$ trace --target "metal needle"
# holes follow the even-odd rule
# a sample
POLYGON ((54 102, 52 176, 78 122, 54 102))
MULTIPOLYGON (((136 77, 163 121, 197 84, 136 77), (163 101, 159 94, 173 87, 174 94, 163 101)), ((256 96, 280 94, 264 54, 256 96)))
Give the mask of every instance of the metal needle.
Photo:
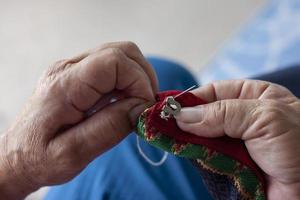
POLYGON ((174 99, 189 91, 196 87, 196 85, 194 85, 189 88, 180 93, 175 96, 174 95, 174 99))

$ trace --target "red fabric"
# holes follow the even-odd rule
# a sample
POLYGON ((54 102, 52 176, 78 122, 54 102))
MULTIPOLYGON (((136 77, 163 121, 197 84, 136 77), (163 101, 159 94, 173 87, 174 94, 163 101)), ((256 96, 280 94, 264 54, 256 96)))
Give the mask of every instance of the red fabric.
MULTIPOLYGON (((177 142, 184 143, 200 144, 212 150, 223 153, 225 155, 229 156, 252 169, 262 183, 264 183, 264 177, 262 172, 258 166, 254 162, 251 158, 242 140, 238 139, 231 138, 227 136, 216 138, 207 138, 194 135, 183 131, 178 127, 175 119, 171 117, 167 120, 165 120, 160 117, 160 113, 164 104, 164 99, 168 96, 174 96, 181 91, 166 91, 168 92, 159 93, 157 96, 157 102, 147 113, 146 122, 147 132, 154 135, 159 132, 164 134, 170 137, 175 139, 177 142)), ((183 94, 175 99, 180 103, 182 107, 186 107, 199 105, 207 103, 205 101, 197 97, 191 93, 188 92, 183 94)))

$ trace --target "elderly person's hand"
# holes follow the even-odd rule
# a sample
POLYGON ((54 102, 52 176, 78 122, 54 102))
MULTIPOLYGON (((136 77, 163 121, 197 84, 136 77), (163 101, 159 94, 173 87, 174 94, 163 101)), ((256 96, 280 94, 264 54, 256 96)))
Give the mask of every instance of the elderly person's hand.
POLYGON ((154 72, 136 45, 130 42, 120 42, 107 44, 71 59, 67 59, 54 64, 41 79, 34 93, 15 122, 0 138, 0 193, 1 199, 19 199, 42 186, 63 183, 71 179, 83 169, 95 158, 122 140, 132 129, 137 116, 144 110, 144 102, 153 101, 157 88, 157 80, 154 72))
POLYGON ((180 128, 186 131, 200 136, 209 137, 219 137, 225 134, 233 138, 239 138, 245 141, 245 144, 250 154, 253 159, 265 173, 268 183, 268 199, 300 199, 300 100, 284 87, 266 82, 250 80, 238 80, 234 81, 222 81, 207 85, 193 91, 194 94, 211 103, 203 105, 187 108, 183 108, 181 112, 177 117, 177 122, 180 128))

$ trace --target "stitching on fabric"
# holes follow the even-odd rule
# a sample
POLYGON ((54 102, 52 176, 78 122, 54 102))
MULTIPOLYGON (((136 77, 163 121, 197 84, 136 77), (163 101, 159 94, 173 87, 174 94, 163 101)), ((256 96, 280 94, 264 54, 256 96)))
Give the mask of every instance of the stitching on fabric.
MULTIPOLYGON (((206 157, 204 160, 196 159, 197 163, 202 167, 214 173, 227 176, 230 180, 232 180, 234 184, 243 197, 243 199, 248 200, 255 198, 256 199, 261 199, 259 198, 265 199, 264 194, 262 187, 262 185, 259 181, 259 185, 256 186, 256 191, 252 194, 246 192, 244 187, 241 182, 240 178, 237 174, 241 173, 241 169, 245 169, 252 171, 248 167, 243 165, 239 162, 228 157, 230 159, 234 161, 235 163, 235 168, 232 174, 216 169, 211 166, 208 165, 209 161, 210 160, 214 157, 218 156, 227 157, 227 156, 215 151, 211 152, 208 148, 201 145, 196 145, 207 150, 207 152, 210 152, 206 157), (244 167, 240 168, 240 166, 244 167)), ((143 138, 147 140, 150 144, 155 145, 154 142, 161 139, 161 135, 163 135, 164 134, 158 132, 158 130, 154 129, 150 131, 146 126, 145 119, 146 118, 148 109, 146 109, 141 115, 139 118, 138 122, 138 126, 142 126, 144 128, 138 130, 138 134, 143 136, 143 138)), ((167 137, 170 141, 174 142, 171 149, 167 149, 167 151, 171 152, 176 155, 180 156, 184 156, 180 153, 190 144, 188 143, 183 144, 169 138, 170 137, 164 136, 167 137)))

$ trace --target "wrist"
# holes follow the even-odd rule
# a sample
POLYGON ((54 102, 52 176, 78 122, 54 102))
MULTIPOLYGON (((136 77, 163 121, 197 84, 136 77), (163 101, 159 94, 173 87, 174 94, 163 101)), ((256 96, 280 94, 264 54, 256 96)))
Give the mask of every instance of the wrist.
POLYGON ((17 171, 8 160, 6 154, 7 156, 5 149, 6 144, 4 141, 6 136, 2 137, 4 136, 0 137, 0 194, 1 198, 9 200, 22 199, 23 199, 29 194, 34 191, 38 189, 38 187, 36 187, 28 181, 26 181, 26 174, 22 174, 22 172, 21 171, 17 171))

